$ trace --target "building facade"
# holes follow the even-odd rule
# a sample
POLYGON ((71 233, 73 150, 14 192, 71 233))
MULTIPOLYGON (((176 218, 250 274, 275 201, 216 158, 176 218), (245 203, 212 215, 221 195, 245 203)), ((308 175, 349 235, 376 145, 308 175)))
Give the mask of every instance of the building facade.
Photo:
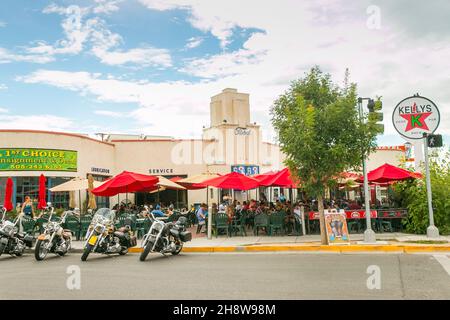
MULTIPOLYGON (((211 98, 210 109, 210 127, 203 128, 202 139, 175 139, 170 137, 106 134, 99 140, 80 134, 45 131, 19 130, 0 130, 0 199, 3 199, 6 177, 13 177, 14 189, 13 199, 15 203, 22 203, 25 196, 37 198, 39 177, 42 173, 46 176, 48 189, 75 177, 85 178, 91 173, 96 180, 102 181, 125 170, 146 174, 161 175, 168 178, 177 177, 186 177, 208 172, 221 174, 237 171, 250 175, 283 168, 284 157, 278 145, 263 141, 261 129, 259 125, 251 121, 249 95, 233 89, 226 89, 211 98)), ((223 195, 213 188, 207 190, 183 191, 164 191, 158 194, 146 194, 128 195, 127 199, 138 204, 155 202, 176 203, 187 205, 204 202, 217 202, 223 195)), ((398 148, 381 150, 373 154, 369 162, 369 170, 387 162, 397 165, 405 153, 398 148)), ((69 193, 48 193, 48 199, 57 207, 68 207, 69 193)), ((97 197, 98 206, 111 206, 125 199, 125 194, 109 198, 97 197)), ((248 193, 239 192, 234 195, 237 199, 256 198, 256 190, 248 193)), ((86 200, 85 190, 75 197, 80 208, 86 200)))

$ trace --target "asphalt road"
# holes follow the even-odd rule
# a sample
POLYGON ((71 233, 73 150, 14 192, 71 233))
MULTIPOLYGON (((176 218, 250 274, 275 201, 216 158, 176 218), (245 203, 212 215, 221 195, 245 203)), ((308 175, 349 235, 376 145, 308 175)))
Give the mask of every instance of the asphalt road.
MULTIPOLYGON (((0 256, 0 299, 264 299, 450 299, 450 276, 437 260, 450 259, 449 255, 437 259, 431 255, 384 254, 260 254, 256 253, 244 254, 191 254, 186 253, 178 256, 164 256, 152 253, 145 262, 139 262, 137 253, 124 256, 107 256, 92 254, 86 262, 80 262, 80 254, 73 254, 63 257, 49 256, 44 262, 37 262, 31 254, 20 257, 0 256), (377 266, 381 274, 381 289, 368 289, 367 280, 371 275, 367 273, 368 266, 377 266), (80 289, 68 290, 66 281, 72 276, 66 272, 70 266, 80 267, 80 289)), ((77 282, 70 282, 76 286, 77 282)))

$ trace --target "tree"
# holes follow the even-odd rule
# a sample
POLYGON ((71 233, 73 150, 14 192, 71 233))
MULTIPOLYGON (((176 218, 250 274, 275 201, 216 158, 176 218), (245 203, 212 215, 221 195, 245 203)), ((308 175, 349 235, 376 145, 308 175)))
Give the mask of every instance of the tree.
MULTIPOLYGON (((397 183, 393 186, 394 192, 393 196, 395 201, 399 207, 403 207, 408 209, 408 217, 404 222, 407 232, 419 234, 424 234, 429 224, 428 205, 425 175, 420 179, 416 179, 397 183)), ((445 154, 435 154, 430 155, 430 176, 432 188, 434 220, 441 234, 450 234, 450 216, 448 213, 450 210, 450 152, 445 154)))
POLYGON ((367 156, 376 146, 377 128, 370 123, 360 122, 357 101, 356 84, 348 84, 348 75, 343 89, 333 83, 329 74, 324 74, 316 65, 304 77, 293 82, 288 90, 275 101, 271 109, 272 123, 278 134, 281 149, 286 155, 285 163, 299 180, 307 193, 317 198, 320 215, 320 228, 322 243, 328 244, 325 229, 324 207, 323 203, 326 186, 342 172, 352 169, 360 168, 363 155, 367 156))

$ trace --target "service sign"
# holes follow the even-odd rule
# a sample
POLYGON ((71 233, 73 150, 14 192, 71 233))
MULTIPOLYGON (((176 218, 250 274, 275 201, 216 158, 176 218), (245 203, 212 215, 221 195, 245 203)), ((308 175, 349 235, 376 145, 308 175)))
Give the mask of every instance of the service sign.
POLYGON ((394 110, 393 115, 393 124, 396 130, 404 137, 410 139, 423 139, 423 133, 432 134, 438 128, 440 120, 440 114, 436 105, 430 99, 420 96, 412 96, 401 101, 394 110))
POLYGON ((77 172, 77 151, 46 149, 22 148, 12 148, 4 149, 0 149, 0 171, 52 171, 77 172))

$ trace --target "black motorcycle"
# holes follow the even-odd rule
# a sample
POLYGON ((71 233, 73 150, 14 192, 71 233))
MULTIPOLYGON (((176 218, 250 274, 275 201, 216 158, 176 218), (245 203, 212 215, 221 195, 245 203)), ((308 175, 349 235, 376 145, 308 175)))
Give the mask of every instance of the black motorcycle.
POLYGON ((129 225, 127 225, 117 230, 114 225, 115 215, 115 211, 105 208, 97 210, 88 229, 86 236, 86 241, 81 259, 82 261, 86 261, 88 256, 92 252, 104 254, 116 254, 125 255, 128 251, 129 248, 137 245, 136 237, 131 234, 131 229, 129 225))
POLYGON ((31 248, 33 244, 34 237, 31 235, 20 233, 18 226, 21 220, 21 215, 18 215, 16 219, 13 222, 6 220, 6 209, 2 208, 2 218, 0 224, 0 256, 4 253, 18 256, 22 256, 26 248, 27 247, 31 248))
POLYGON ((148 232, 144 237, 141 244, 142 250, 140 257, 140 261, 144 261, 150 252, 158 252, 162 254, 170 253, 173 255, 178 255, 182 250, 184 243, 192 240, 192 235, 190 231, 186 230, 187 221, 187 217, 180 217, 175 223, 171 222, 166 223, 160 220, 156 219, 152 213, 147 213, 152 223, 151 227, 148 232))

